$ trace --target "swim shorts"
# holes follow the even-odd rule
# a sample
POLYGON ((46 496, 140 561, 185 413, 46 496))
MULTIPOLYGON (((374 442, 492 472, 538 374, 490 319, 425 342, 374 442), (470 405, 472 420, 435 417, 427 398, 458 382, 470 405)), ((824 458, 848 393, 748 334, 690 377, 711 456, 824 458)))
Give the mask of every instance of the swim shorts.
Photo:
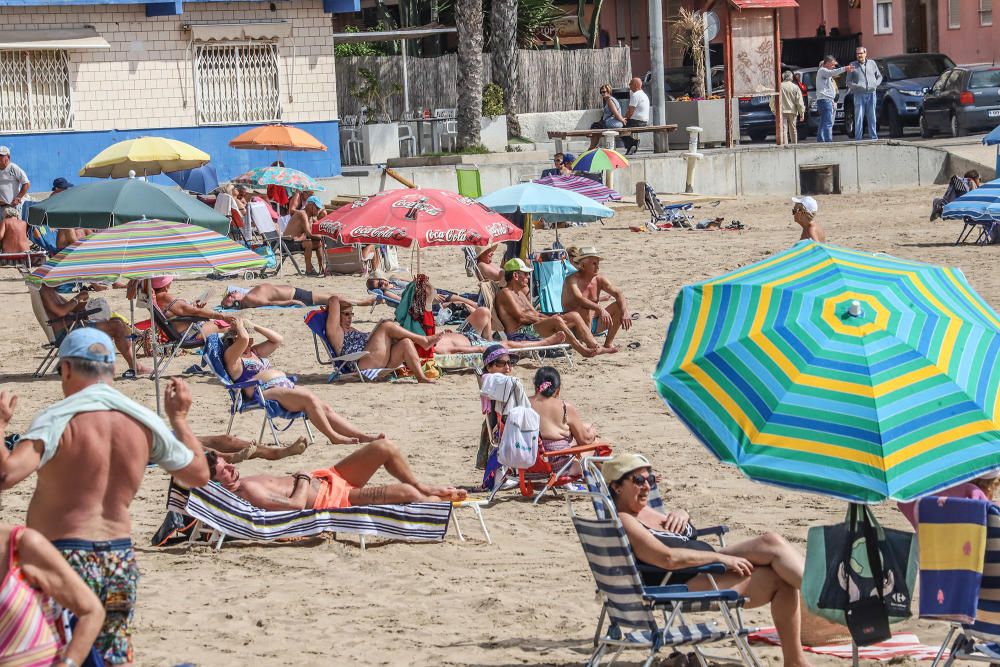
POLYGON ((343 479, 334 466, 327 469, 321 469, 311 472, 313 479, 318 479, 321 483, 321 487, 314 502, 313 509, 338 509, 350 506, 349 495, 350 490, 356 488, 343 479))
POLYGON ((63 555, 68 563, 99 598, 106 612, 104 624, 94 644, 106 663, 114 665, 131 663, 133 659, 132 632, 138 582, 140 576, 131 539, 126 538, 100 542, 75 539, 54 540, 53 544, 63 555))
POLYGON ((303 303, 307 306, 314 306, 313 292, 296 287, 295 286, 293 294, 293 300, 299 301, 303 303))
POLYGON ((508 334, 508 339, 515 342, 524 341, 536 341, 541 339, 537 332, 531 324, 520 327, 517 331, 508 334))

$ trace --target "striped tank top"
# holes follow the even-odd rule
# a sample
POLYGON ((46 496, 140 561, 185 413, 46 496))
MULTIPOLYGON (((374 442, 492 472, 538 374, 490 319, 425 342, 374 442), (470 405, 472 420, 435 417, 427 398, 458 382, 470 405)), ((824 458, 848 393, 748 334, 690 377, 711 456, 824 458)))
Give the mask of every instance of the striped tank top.
POLYGON ((24 527, 19 525, 12 530, 9 539, 8 570, 0 588, 0 667, 39 667, 52 665, 60 654, 60 641, 46 612, 51 609, 44 596, 25 580, 18 561, 16 546, 24 527))

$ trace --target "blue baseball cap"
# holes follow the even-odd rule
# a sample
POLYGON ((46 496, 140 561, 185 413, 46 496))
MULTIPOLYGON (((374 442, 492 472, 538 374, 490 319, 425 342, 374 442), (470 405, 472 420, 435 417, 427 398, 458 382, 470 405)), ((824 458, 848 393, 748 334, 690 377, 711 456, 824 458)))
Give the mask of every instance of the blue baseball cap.
POLYGON ((317 196, 313 195, 306 200, 306 204, 311 204, 315 205, 318 209, 323 209, 323 204, 317 196))
POLYGON ((115 363, 115 348, 112 339, 105 333, 93 327, 76 328, 66 336, 59 347, 59 359, 75 358, 104 363, 115 363))
POLYGON ((564 153, 563 159, 563 163, 571 166, 576 160, 576 156, 571 153, 564 153))
POLYGON ((54 179, 52 185, 52 189, 55 190, 57 189, 64 190, 72 188, 75 185, 63 177, 58 177, 54 179))

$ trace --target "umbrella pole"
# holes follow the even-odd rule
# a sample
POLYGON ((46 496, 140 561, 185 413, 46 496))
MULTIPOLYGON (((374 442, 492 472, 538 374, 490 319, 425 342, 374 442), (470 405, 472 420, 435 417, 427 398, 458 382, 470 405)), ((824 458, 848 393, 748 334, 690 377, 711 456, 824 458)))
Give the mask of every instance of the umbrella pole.
POLYGON ((137 354, 135 320, 135 296, 133 295, 130 299, 130 328, 132 329, 130 337, 132 352, 133 366, 132 370, 136 372, 138 367, 137 354))
POLYGON ((153 375, 156 399, 156 405, 157 415, 161 414, 161 400, 159 384, 159 371, 157 355, 157 330, 154 309, 156 305, 153 299, 152 286, 152 281, 147 279, 147 294, 149 301, 151 317, 151 324, 150 328, 151 336, 151 345, 153 365, 153 375))

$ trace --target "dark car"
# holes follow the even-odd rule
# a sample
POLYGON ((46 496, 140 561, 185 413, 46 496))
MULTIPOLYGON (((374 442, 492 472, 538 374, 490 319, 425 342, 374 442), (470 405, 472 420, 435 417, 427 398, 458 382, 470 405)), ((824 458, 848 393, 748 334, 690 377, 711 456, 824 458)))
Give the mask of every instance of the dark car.
MULTIPOLYGON (((918 125, 925 89, 933 84, 943 72, 956 65, 947 55, 937 53, 917 53, 875 59, 884 79, 876 94, 876 112, 880 126, 888 127, 889 136, 897 138, 903 136, 904 127, 918 125)), ((854 110, 853 97, 849 92, 845 100, 845 125, 850 128, 854 126, 854 110)))
POLYGON ((977 65, 952 68, 943 73, 925 94, 920 120, 921 135, 927 138, 940 131, 950 132, 953 137, 964 136, 971 130, 989 130, 1000 123, 1000 69, 991 65, 977 65))

